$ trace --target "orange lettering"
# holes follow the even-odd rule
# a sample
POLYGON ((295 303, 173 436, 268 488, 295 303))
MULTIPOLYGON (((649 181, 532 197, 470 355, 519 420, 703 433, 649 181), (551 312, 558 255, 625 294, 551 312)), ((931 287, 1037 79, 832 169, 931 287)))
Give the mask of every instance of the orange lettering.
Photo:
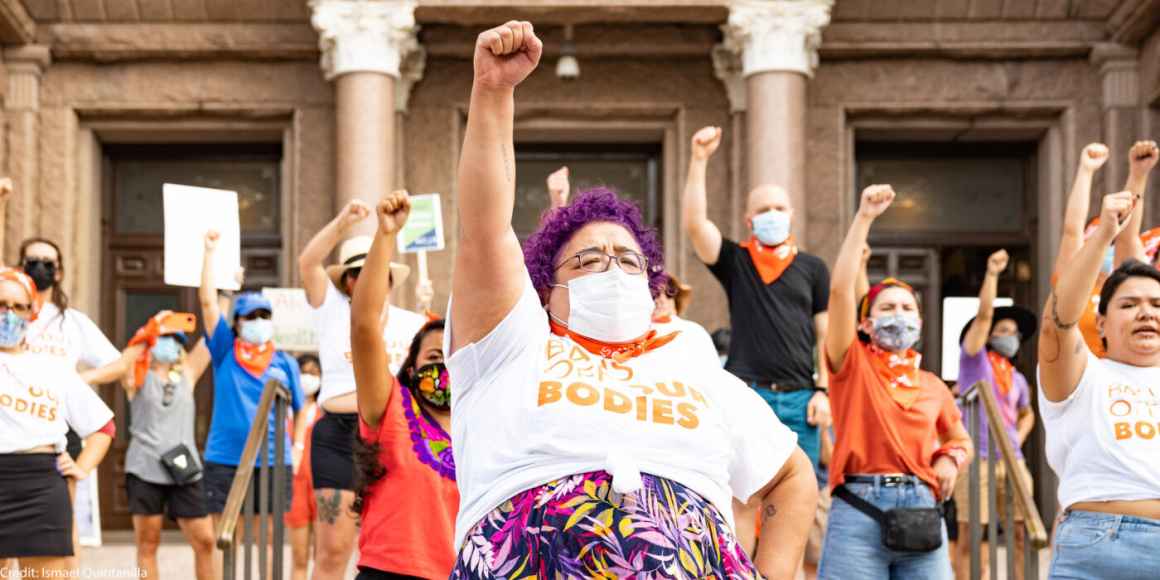
POLYGON ((48 420, 51 421, 56 421, 57 417, 57 410, 54 406, 53 408, 50 408, 48 420))
POLYGON ((636 404, 637 410, 636 417, 638 421, 647 421, 647 406, 648 398, 644 396, 638 396, 636 399, 636 404))
POLYGON ((680 426, 690 430, 695 429, 699 426, 699 420, 696 414, 696 407, 690 403, 682 402, 677 405, 677 412, 683 417, 676 423, 680 426))
POLYGON ((569 385, 566 393, 567 397, 572 403, 582 406, 589 406, 595 404, 599 399, 599 394, 591 385, 576 382, 569 385))
POLYGON ((22 413, 28 410, 29 404, 27 400, 21 399, 17 399, 14 406, 14 410, 19 413, 22 413))
POLYGON ((1132 406, 1130 402, 1123 400, 1117 400, 1112 403, 1109 411, 1113 416, 1120 417, 1124 417, 1130 415, 1132 411, 1132 406), (1122 410, 1122 412, 1118 412, 1118 410, 1122 410))
POLYGON ((1149 423, 1141 421, 1136 424, 1135 432, 1138 436, 1146 440, 1152 440, 1156 435, 1156 427, 1149 423))
POLYGON ((546 358, 549 360, 558 356, 564 352, 564 346, 561 340, 548 340, 546 347, 546 358))
POLYGON ((659 424, 665 424, 670 425, 674 423, 672 401, 664 399, 655 399, 653 402, 653 422, 659 424))
POLYGON ((5 394, 0 394, 0 406, 12 407, 13 399, 10 395, 5 394))
POLYGON ((701 403, 706 407, 710 407, 708 403, 701 393, 696 389, 692 387, 689 387, 689 390, 693 399, 694 400, 701 403))
POLYGON ((1125 422, 1119 422, 1114 424, 1115 434, 1117 440, 1122 440, 1131 438, 1132 434, 1130 424, 1125 422))
POLYGON ((48 411, 51 409, 45 405, 37 405, 37 414, 38 418, 45 419, 48 411))
POLYGON ((633 379, 634 373, 632 369, 616 361, 611 361, 609 365, 608 365, 612 370, 619 371, 621 375, 620 377, 611 377, 615 380, 626 382, 633 379))
POLYGON ((586 351, 580 347, 574 346, 569 356, 569 360, 576 361, 591 361, 586 351))
POLYGON ((632 402, 628 397, 621 393, 612 389, 604 388, 604 410, 611 412, 622 414, 630 412, 632 408, 632 402))
POLYGON ((43 389, 38 388, 34 386, 30 385, 28 389, 29 394, 34 398, 38 398, 44 396, 45 393, 43 389))
POLYGON ((660 382, 656 383, 658 390, 667 396, 676 398, 685 396, 686 392, 684 385, 674 380, 671 388, 666 382, 660 382))
POLYGON ((542 406, 559 401, 561 398, 562 383, 555 381, 542 381, 540 384, 538 402, 538 406, 542 406))

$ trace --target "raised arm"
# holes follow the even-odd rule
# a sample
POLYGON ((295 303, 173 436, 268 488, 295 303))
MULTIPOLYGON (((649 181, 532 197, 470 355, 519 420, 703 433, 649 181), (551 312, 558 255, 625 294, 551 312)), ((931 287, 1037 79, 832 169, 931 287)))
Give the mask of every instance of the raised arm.
POLYGON ((390 262, 394 252, 395 236, 406 221, 411 207, 410 200, 405 191, 395 191, 379 201, 375 211, 378 221, 374 239, 353 294, 351 309, 351 353, 356 382, 358 409, 363 420, 373 428, 378 425, 385 411, 392 392, 393 378, 389 369, 389 363, 382 331, 387 321, 389 309, 387 305, 390 292, 390 262))
POLYGON ((511 224, 514 207, 515 177, 513 124, 514 120, 514 89, 537 67, 543 47, 529 22, 512 21, 479 34, 475 44, 474 75, 467 126, 457 176, 460 238, 452 280, 452 351, 483 338, 509 313, 518 300, 525 281, 522 251, 511 224))
POLYGON ((855 288, 855 299, 859 300, 869 292, 870 286, 868 271, 868 263, 872 253, 870 246, 866 243, 861 250, 860 264, 860 268, 855 288))
POLYGON ((1139 141, 1129 150, 1130 170, 1125 189, 1133 194, 1135 201, 1131 217, 1127 225, 1115 239, 1115 265, 1119 265, 1131 257, 1146 263, 1149 262, 1143 243, 1140 237, 1144 211, 1144 196, 1150 171, 1155 166, 1160 154, 1155 141, 1139 141))
POLYGON ((857 302, 862 297, 855 294, 862 263, 863 248, 867 245, 868 234, 873 221, 889 207, 896 194, 890 185, 871 185, 863 190, 859 209, 843 242, 832 273, 829 305, 828 310, 829 316, 826 341, 826 352, 832 372, 840 369, 848 350, 857 338, 857 327, 858 323, 857 302))
POLYGON ((999 276, 1007 267, 1009 260, 1008 253, 1004 250, 999 250, 991 255, 988 259, 986 272, 979 296, 979 304, 976 316, 966 334, 962 347, 970 357, 976 356, 986 345, 992 324, 994 312, 994 302, 997 295, 997 289, 999 276))
POLYGON ((1086 367, 1088 351, 1077 325, 1090 296, 1091 289, 1097 280, 1105 252, 1128 218, 1131 210, 1132 195, 1129 191, 1105 196, 1097 230, 1063 271, 1045 306, 1042 325, 1043 333, 1038 343, 1041 386, 1048 401, 1063 401, 1075 391, 1086 367))
POLYGON ((554 210, 567 205, 570 195, 570 185, 569 176, 570 172, 568 166, 562 166, 547 177, 547 186, 550 199, 550 208, 554 210))
POLYGON ((218 293, 214 278, 213 257, 221 234, 215 230, 210 230, 205 235, 205 242, 201 278, 201 283, 198 294, 206 336, 212 338, 213 333, 221 317, 221 311, 218 301, 218 293))
POLYGON ((1107 162, 1109 154, 1108 146, 1098 143, 1093 143, 1086 146, 1081 153, 1079 165, 1072 188, 1067 198, 1059 252, 1053 270, 1053 277, 1058 277, 1064 265, 1069 263, 1082 246, 1085 225, 1090 208, 1091 187, 1095 173, 1107 162))
POLYGON ((117 381, 132 370, 134 362, 144 350, 144 345, 133 345, 123 350, 117 360, 103 366, 82 371, 78 374, 83 381, 91 385, 103 385, 117 381))
POLYGON ((686 234, 690 237, 697 256, 706 264, 713 265, 718 261, 722 243, 722 235, 718 227, 708 219, 706 181, 708 161, 719 146, 722 138, 722 130, 717 127, 705 127, 696 132, 692 139, 692 152, 682 200, 682 219, 686 234))
POLYGON ((326 224, 305 246, 298 258, 298 265, 308 302, 314 309, 321 306, 325 298, 327 286, 330 282, 325 270, 324 261, 352 225, 369 216, 370 210, 366 203, 360 200, 353 200, 345 205, 336 217, 326 224))

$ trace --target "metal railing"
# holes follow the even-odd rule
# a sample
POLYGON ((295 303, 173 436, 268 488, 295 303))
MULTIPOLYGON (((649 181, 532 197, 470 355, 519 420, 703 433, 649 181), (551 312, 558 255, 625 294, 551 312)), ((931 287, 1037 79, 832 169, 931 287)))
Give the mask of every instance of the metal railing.
POLYGON ((981 456, 970 463, 968 477, 969 495, 970 579, 981 580, 982 569, 982 546, 981 501, 987 502, 989 516, 987 523, 990 580, 998 580, 998 522, 996 474, 997 461, 1001 461, 1006 471, 1004 529, 1006 556, 1007 579, 1016 579, 1016 508, 1023 517, 1025 532, 1023 572, 1025 580, 1039 580, 1039 551, 1048 545, 1047 532, 1033 499, 1030 481, 1017 462, 1015 449, 1005 430, 996 399, 990 384, 985 381, 979 381, 970 386, 962 395, 969 433, 977 448, 981 412, 985 413, 989 430, 987 457, 987 498, 981 498, 981 456))
POLYGON ((287 387, 277 380, 270 380, 265 384, 227 500, 216 534, 218 547, 223 553, 223 580, 234 580, 237 570, 237 555, 236 532, 240 517, 244 517, 242 542, 245 580, 251 580, 253 571, 253 549, 255 542, 252 523, 257 515, 259 529, 257 536, 259 578, 282 580, 284 567, 284 542, 285 532, 283 515, 286 502, 284 481, 286 476, 285 448, 287 413, 291 398, 287 387), (274 465, 270 465, 269 442, 269 423, 271 406, 275 410, 274 465), (261 460, 257 485, 258 507, 255 515, 254 495, 251 491, 255 462, 260 453, 261 460), (266 547, 272 531, 272 566, 268 560, 271 550, 266 547), (271 467, 275 483, 271 499, 267 497, 270 491, 271 467), (271 513, 273 530, 269 530, 271 513))

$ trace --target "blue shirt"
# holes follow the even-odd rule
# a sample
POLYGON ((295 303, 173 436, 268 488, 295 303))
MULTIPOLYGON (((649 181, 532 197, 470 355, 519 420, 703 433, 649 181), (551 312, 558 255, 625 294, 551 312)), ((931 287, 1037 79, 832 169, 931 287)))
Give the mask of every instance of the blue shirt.
MULTIPOLYGON (((270 379, 281 380, 291 392, 291 407, 296 412, 302 408, 303 400, 298 364, 293 358, 280 350, 275 353, 269 366, 261 378, 254 377, 239 364, 235 356, 235 332, 222 316, 207 344, 211 354, 214 373, 214 395, 212 419, 205 452, 205 461, 236 467, 240 463, 248 434, 254 419, 265 383, 270 379)), ((269 459, 271 467, 275 459, 275 409, 271 407, 268 434, 269 459)), ((284 460, 288 466, 291 462, 291 431, 288 427, 285 431, 284 460)), ((261 456, 255 459, 255 465, 260 466, 261 456)))

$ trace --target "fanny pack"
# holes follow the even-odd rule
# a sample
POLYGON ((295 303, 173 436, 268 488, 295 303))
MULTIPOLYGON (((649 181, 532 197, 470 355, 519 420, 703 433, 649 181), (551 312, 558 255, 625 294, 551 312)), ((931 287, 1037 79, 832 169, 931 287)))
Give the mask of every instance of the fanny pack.
POLYGON ((943 512, 941 507, 921 508, 895 508, 884 511, 858 496, 841 484, 834 491, 834 495, 879 523, 881 532, 881 540, 884 547, 901 552, 928 552, 938 549, 943 543, 942 536, 943 512))
POLYGON ((176 485, 182 485, 190 483, 197 479, 202 474, 202 469, 195 455, 183 444, 179 444, 160 456, 160 462, 170 475, 176 485))

